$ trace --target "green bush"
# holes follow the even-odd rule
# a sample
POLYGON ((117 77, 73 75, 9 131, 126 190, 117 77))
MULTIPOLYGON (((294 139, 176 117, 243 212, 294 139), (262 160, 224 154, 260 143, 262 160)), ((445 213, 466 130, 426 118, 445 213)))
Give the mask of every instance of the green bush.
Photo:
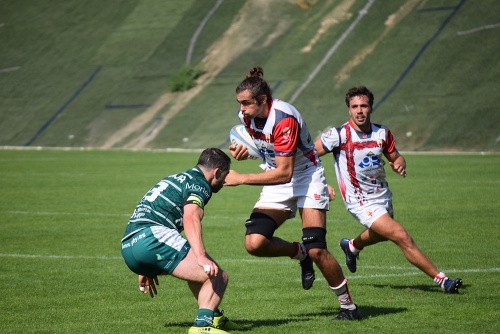
POLYGON ((185 91, 195 86, 195 80, 202 74, 203 70, 200 66, 194 66, 184 65, 169 79, 168 87, 171 92, 176 92, 185 91))

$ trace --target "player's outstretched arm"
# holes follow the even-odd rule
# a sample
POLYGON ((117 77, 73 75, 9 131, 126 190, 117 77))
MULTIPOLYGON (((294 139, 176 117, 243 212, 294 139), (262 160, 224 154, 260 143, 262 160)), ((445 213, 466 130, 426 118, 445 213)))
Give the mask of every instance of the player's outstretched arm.
POLYGON ((288 156, 284 157, 276 157, 277 167, 271 170, 253 174, 241 174, 233 170, 227 175, 224 185, 227 186, 250 185, 275 185, 290 182, 293 175, 294 160, 294 156, 288 156))

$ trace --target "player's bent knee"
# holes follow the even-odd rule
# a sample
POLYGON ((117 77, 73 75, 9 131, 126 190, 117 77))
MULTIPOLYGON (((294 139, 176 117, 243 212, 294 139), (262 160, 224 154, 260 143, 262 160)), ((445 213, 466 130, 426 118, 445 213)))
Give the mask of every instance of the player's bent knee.
POLYGON ((311 259, 315 262, 321 261, 330 255, 329 251, 327 249, 313 248, 307 251, 311 259))
POLYGON ((248 253, 255 256, 259 256, 263 251, 269 244, 270 241, 266 237, 259 234, 250 234, 252 235, 247 235, 245 241, 245 248, 248 253))
POLYGON ((327 249, 326 236, 326 229, 319 227, 309 227, 303 229, 303 233, 302 240, 305 247, 309 253, 313 249, 327 249))
POLYGON ((261 235, 270 240, 273 236, 274 232, 277 228, 277 224, 274 219, 267 215, 263 213, 259 212, 252 212, 250 218, 245 222, 246 230, 246 235, 248 236, 253 234, 257 234, 261 235))
POLYGON ((245 244, 245 248, 248 253, 252 255, 257 255, 258 251, 260 247, 259 245, 254 243, 250 241, 246 241, 245 244))
POLYGON ((222 275, 222 279, 225 286, 227 286, 229 281, 229 278, 226 272, 223 271, 221 277, 222 275))
POLYGON ((405 234, 396 241, 395 242, 400 248, 409 249, 417 247, 413 239, 409 234, 405 234))
POLYGON ((229 278, 226 272, 220 270, 217 276, 204 276, 206 277, 204 282, 201 283, 205 283, 209 281, 211 284, 213 289, 217 291, 221 291, 225 290, 228 285, 229 281, 229 278))

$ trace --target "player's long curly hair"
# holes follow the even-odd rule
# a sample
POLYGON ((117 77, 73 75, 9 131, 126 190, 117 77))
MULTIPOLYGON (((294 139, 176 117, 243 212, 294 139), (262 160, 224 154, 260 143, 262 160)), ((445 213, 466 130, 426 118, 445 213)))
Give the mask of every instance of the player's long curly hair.
POLYGON ((271 89, 268 84, 263 78, 264 72, 261 67, 254 67, 250 69, 250 70, 245 79, 237 86, 236 90, 236 94, 237 94, 245 90, 250 90, 252 94, 252 98, 256 100, 259 106, 265 101, 262 99, 262 95, 266 97, 268 104, 272 99, 272 93, 271 89))

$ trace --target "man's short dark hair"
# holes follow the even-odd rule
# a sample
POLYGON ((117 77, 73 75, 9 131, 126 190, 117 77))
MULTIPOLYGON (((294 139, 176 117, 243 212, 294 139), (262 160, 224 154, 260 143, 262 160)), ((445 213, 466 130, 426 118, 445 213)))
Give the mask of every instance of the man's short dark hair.
POLYGON ((229 156, 219 148, 206 148, 201 154, 198 160, 198 165, 202 166, 208 169, 213 169, 218 168, 224 171, 229 171, 231 162, 231 160, 229 156))
POLYGON ((350 88, 346 95, 345 100, 347 107, 350 107, 350 99, 351 99, 356 96, 365 96, 368 98, 369 102, 370 108, 373 108, 374 99, 374 95, 373 94, 367 87, 363 86, 358 86, 360 87, 354 87, 350 88))

